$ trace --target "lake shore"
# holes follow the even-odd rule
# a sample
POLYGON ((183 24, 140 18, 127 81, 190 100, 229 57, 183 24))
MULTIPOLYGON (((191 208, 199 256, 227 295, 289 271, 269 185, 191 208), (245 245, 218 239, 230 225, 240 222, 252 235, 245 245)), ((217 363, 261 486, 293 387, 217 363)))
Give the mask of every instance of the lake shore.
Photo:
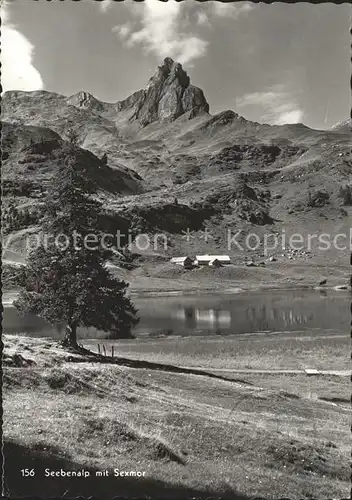
MULTIPOLYGON (((110 362, 66 351, 50 338, 34 338, 18 335, 4 335, 4 429, 5 457, 8 461, 5 477, 13 495, 35 495, 58 496, 68 489, 68 496, 86 495, 127 496, 148 495, 157 499, 213 496, 241 500, 257 496, 265 498, 283 498, 290 490, 290 498, 344 498, 349 491, 349 377, 270 374, 243 374, 232 378, 190 374, 185 371, 173 372, 168 368, 142 367, 132 359, 142 358, 148 341, 136 340, 134 350, 121 340, 117 354, 128 358, 126 349, 130 349, 130 362, 110 362), (38 478, 44 468, 90 470, 91 479, 38 478), (94 478, 94 471, 113 468, 123 471, 144 470, 145 476, 140 478, 114 477, 94 478), (37 467, 37 479, 20 478, 20 469, 28 466, 28 460, 37 467)), ((242 341, 242 349, 235 345, 237 365, 248 364, 248 357, 273 367, 284 354, 285 344, 268 340, 267 346, 257 337, 242 341)), ((317 345, 322 346, 315 358, 324 364, 328 359, 342 367, 341 352, 348 354, 347 339, 339 339, 340 354, 332 355, 331 346, 337 343, 327 339, 301 342, 301 363, 312 366, 312 353, 317 345)), ((209 343, 220 339, 209 339, 202 358, 199 347, 193 354, 194 364, 206 366, 208 372, 216 373, 217 360, 225 355, 209 343)), ((161 344, 153 341, 146 353, 144 359, 152 352, 155 360, 159 354, 168 366, 174 346, 160 352, 161 344)), ((189 353, 189 345, 185 339, 178 339, 178 345, 185 341, 183 349, 189 353)), ((293 346, 287 338, 286 360, 293 346)))
MULTIPOLYGON (((270 291, 315 290, 323 292, 344 291, 351 291, 350 287, 340 281, 338 285, 330 286, 300 285, 296 283, 278 285, 273 283, 259 286, 254 286, 250 287, 245 285, 229 288, 224 286, 199 287, 175 288, 171 289, 164 287, 154 289, 148 288, 129 288, 128 295, 132 297, 151 297, 192 296, 201 294, 204 295, 217 293, 228 294, 234 294, 264 291, 270 291)), ((15 289, 13 290, 5 290, 2 294, 2 305, 6 307, 12 306, 20 291, 15 289)))
POLYGON ((330 290, 343 286, 349 288, 349 284, 351 271, 350 266, 337 263, 330 263, 323 261, 315 263, 309 262, 290 261, 286 262, 277 261, 267 263, 263 266, 250 267, 232 264, 218 268, 202 267, 189 270, 185 269, 181 266, 173 265, 169 263, 146 263, 144 266, 128 272, 122 270, 116 271, 116 275, 120 276, 130 284, 129 290, 131 295, 146 294, 206 293, 210 292, 233 293, 272 290, 312 289, 319 288, 319 282, 326 278, 327 283, 320 288, 330 290))
POLYGON ((350 369, 350 337, 348 333, 344 334, 332 330, 323 332, 317 331, 305 331, 259 332, 244 334, 182 336, 178 335, 165 336, 160 338, 143 336, 136 339, 126 340, 82 339, 83 346, 97 353, 97 344, 106 346, 106 351, 110 353, 112 344, 116 353, 127 358, 187 367, 214 370, 267 370, 298 370, 302 371, 306 369, 329 370, 337 370, 341 371, 350 369))
MULTIPOLYGON (((187 270, 181 266, 163 262, 145 262, 140 266, 132 270, 111 267, 110 271, 117 277, 129 283, 128 293, 133 297, 150 297, 203 293, 234 293, 277 290, 296 290, 314 289, 329 290, 350 289, 350 280, 351 270, 349 264, 320 259, 308 262, 292 261, 284 261, 266 262, 266 266, 249 267, 242 265, 231 264, 220 268, 204 267, 187 270), (319 284, 323 277, 327 280, 327 284, 320 287, 319 284)), ((14 286, 4 280, 3 287, 3 304, 10 305, 16 297, 18 292, 14 286)))

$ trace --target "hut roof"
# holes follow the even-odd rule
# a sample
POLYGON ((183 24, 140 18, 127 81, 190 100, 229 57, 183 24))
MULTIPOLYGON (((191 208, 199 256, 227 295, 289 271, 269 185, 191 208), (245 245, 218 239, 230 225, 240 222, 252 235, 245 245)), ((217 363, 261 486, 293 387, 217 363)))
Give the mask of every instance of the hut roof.
POLYGON ((230 262, 230 257, 227 255, 197 255, 196 258, 199 261, 205 261, 209 262, 217 260, 217 261, 222 262, 230 262))
POLYGON ((187 260, 193 261, 194 260, 190 257, 188 256, 185 256, 181 257, 175 257, 171 258, 170 262, 173 263, 182 263, 186 261, 187 260))

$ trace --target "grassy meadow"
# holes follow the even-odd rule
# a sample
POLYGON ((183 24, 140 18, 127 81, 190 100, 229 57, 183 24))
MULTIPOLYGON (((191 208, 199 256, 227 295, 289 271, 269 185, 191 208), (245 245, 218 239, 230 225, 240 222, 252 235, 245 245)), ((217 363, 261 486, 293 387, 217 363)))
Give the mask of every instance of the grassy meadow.
MULTIPOLYGON (((257 496, 268 498, 344 498, 349 491, 349 377, 290 375, 245 375, 228 380, 187 373, 173 373, 168 369, 141 368, 137 363, 105 362, 97 357, 69 353, 51 340, 4 335, 3 418, 6 492, 11 496, 78 496, 149 496, 153 498, 218 497, 244 500, 257 496), (44 469, 78 470, 83 468, 91 473, 90 478, 44 478, 44 469), (113 468, 123 471, 143 471, 144 477, 113 477, 113 468), (21 478, 21 468, 36 468, 36 477, 21 478), (95 477, 95 472, 107 469, 111 474, 107 477, 95 477)), ((246 365, 250 348, 256 360, 264 354, 269 364, 271 348, 263 351, 265 342, 257 342, 252 339, 249 344, 242 342, 242 351, 235 346, 237 363, 246 365)), ((210 338, 198 359, 193 353, 194 365, 210 367, 210 338)), ((185 342, 184 352, 188 350, 190 339, 167 339, 168 342, 185 342)), ((216 339, 218 346, 230 348, 230 339, 216 339)), ((126 343, 120 341, 118 354, 126 356, 126 343)), ((156 359, 163 351, 154 345, 156 359)), ((141 341, 140 356, 146 347, 141 341)), ((152 359, 151 347, 145 355, 152 359)), ((137 347, 130 354, 137 358, 137 347)), ((222 351, 215 351, 220 358, 222 351)))
POLYGON ((159 338, 140 338, 136 340, 110 341, 96 340, 85 340, 84 345, 97 353, 99 343, 102 349, 103 343, 109 353, 113 344, 115 352, 124 357, 147 360, 152 362, 172 364, 188 367, 200 367, 206 369, 257 369, 266 370, 271 369, 302 370, 306 368, 312 368, 326 370, 346 370, 350 368, 350 358, 351 340, 348 334, 336 334, 332 332, 317 333, 305 332, 278 332, 280 333, 222 335, 216 336, 174 336, 159 338))

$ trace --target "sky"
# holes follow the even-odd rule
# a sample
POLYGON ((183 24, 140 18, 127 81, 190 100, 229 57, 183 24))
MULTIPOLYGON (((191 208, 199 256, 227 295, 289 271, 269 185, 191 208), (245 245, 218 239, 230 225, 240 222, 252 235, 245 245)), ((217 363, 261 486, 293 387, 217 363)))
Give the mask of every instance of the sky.
POLYGON ((215 1, 201 2, 187 0, 183 2, 150 0, 139 3, 128 0, 117 2, 113 0, 70 0, 49 2, 45 0, 3 0, 1 8, 2 25, 2 90, 35 90, 42 89, 67 95, 83 90, 104 101, 115 102, 146 86, 157 67, 168 56, 181 63, 189 75, 192 83, 202 89, 209 103, 211 114, 231 109, 250 120, 273 124, 296 123, 301 122, 313 128, 325 129, 349 117, 351 105, 350 74, 350 26, 351 14, 349 5, 295 3, 256 4, 245 1, 227 4, 215 1))

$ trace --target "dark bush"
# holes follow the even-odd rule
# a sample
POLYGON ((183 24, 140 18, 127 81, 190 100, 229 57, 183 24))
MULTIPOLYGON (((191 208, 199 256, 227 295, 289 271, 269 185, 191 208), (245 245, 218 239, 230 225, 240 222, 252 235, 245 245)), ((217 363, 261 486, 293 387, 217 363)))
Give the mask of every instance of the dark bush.
POLYGON ((2 183, 2 196, 13 196, 32 197, 36 197, 40 196, 43 191, 43 187, 38 183, 30 181, 23 179, 14 180, 10 179, 5 179, 2 183))
POLYGON ((41 210, 39 207, 33 208, 32 206, 30 211, 28 208, 21 209, 21 210, 17 208, 13 200, 11 200, 8 205, 3 208, 1 217, 2 221, 2 229, 4 234, 23 229, 36 224, 41 220, 42 216, 41 210))
POLYGON ((310 207, 322 207, 329 203, 329 201, 330 197, 328 193, 324 191, 317 190, 317 191, 312 193, 310 190, 308 193, 308 201, 307 205, 310 207))
POLYGON ((342 198, 343 202, 343 205, 348 206, 352 206, 352 185, 346 185, 340 187, 339 197, 342 198))

